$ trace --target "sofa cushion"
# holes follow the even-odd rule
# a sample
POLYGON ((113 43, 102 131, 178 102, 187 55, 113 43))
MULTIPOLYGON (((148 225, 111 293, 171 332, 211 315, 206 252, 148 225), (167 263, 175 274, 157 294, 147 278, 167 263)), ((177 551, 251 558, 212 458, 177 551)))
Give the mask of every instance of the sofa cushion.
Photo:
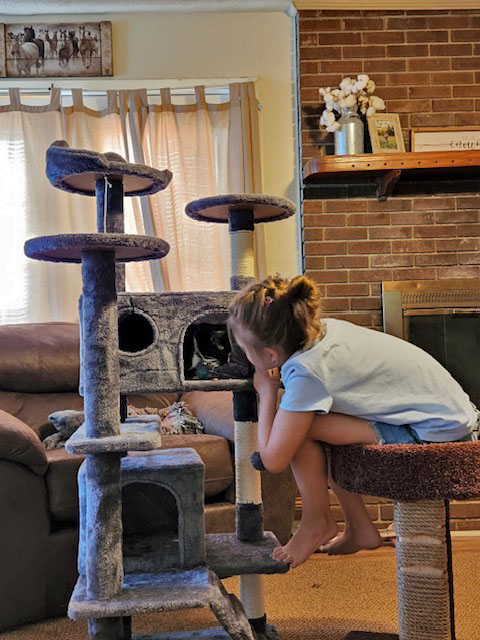
POLYGON ((205 432, 220 436, 227 439, 232 443, 234 439, 233 398, 232 392, 228 391, 194 391, 181 394, 183 399, 204 426, 205 432))
POLYGON ((42 445, 38 436, 29 426, 19 419, 0 409, 0 458, 20 463, 27 466, 37 475, 43 475, 47 469, 47 459, 42 445))
POLYGON ((79 328, 77 324, 69 323, 51 322, 53 323, 8 325, 0 325, 0 353, 2 353, 2 364, 0 372, 0 389, 33 393, 46 393, 78 390, 79 372, 79 328))
MULTIPOLYGON (((78 501, 77 474, 84 457, 80 455, 70 455, 63 449, 55 449, 45 452, 49 464, 45 478, 47 487, 50 515, 56 521, 63 523, 74 523, 78 521, 78 501)), ((196 450, 206 465, 205 488, 205 497, 212 497, 221 493, 233 483, 233 468, 231 456, 227 441, 223 438, 217 436, 201 434, 162 436, 162 449, 190 447, 196 450)), ((156 451, 148 452, 128 452, 130 456, 156 455, 156 451)))

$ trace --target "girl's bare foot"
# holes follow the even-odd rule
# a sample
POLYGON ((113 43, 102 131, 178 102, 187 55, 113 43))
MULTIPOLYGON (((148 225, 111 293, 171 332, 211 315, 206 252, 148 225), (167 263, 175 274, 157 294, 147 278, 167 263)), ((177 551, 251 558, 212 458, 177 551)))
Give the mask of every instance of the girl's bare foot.
POLYGON ((338 530, 335 520, 332 518, 324 522, 324 526, 319 526, 319 522, 308 524, 301 520, 299 527, 293 536, 286 545, 274 549, 272 556, 274 559, 288 563, 294 568, 306 561, 310 555, 335 536, 338 530))
POLYGON ((373 525, 371 529, 359 532, 354 532, 348 529, 340 533, 327 543, 320 546, 320 551, 329 555, 352 554, 364 549, 374 549, 378 547, 382 544, 382 539, 375 527, 373 525))

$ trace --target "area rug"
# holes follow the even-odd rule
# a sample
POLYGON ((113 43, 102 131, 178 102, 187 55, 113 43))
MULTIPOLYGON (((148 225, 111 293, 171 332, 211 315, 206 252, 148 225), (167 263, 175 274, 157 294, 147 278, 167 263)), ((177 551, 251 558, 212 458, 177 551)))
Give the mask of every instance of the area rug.
MULTIPOLYGON (((352 556, 332 557, 316 554, 303 565, 285 575, 265 577, 265 598, 269 621, 274 624, 282 640, 341 640, 352 630, 376 632, 390 634, 397 632, 395 560, 393 548, 385 547, 371 552, 361 552, 352 556)), ((454 540, 454 564, 457 640, 480 640, 480 609, 478 605, 478 591, 480 583, 480 545, 478 539, 454 540)), ((0 634, 0 640, 85 640, 87 636, 85 622, 59 618, 0 634)), ((213 626, 215 622, 213 615, 207 610, 135 616, 133 633, 181 630, 213 626)), ((238 593, 237 579, 233 578, 224 581, 228 590, 238 593)))

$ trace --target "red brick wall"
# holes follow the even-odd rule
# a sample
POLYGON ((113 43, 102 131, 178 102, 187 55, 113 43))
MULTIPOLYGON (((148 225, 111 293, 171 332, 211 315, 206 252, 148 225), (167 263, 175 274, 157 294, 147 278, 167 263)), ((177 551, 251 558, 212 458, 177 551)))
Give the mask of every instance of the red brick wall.
MULTIPOLYGON (((303 162, 318 153, 333 153, 332 135, 319 130, 318 118, 323 108, 318 91, 321 86, 335 87, 344 76, 367 72, 377 83, 376 94, 386 100, 387 112, 400 114, 407 151, 411 127, 428 126, 480 125, 480 11, 300 11, 300 73, 302 120, 303 162)), ((394 196, 384 203, 372 198, 344 198, 328 199, 328 190, 318 195, 314 188, 305 188, 304 227, 305 271, 320 283, 325 297, 325 312, 369 326, 381 326, 380 281, 385 280, 475 278, 480 276, 478 195, 470 193, 431 195, 436 189, 431 184, 427 194, 394 196)))
MULTIPOLYGON (((344 76, 367 73, 376 81, 376 94, 386 100, 387 112, 400 114, 407 151, 411 127, 480 125, 480 11, 337 11, 300 11, 299 20, 303 161, 322 152, 333 153, 333 136, 319 131, 318 119, 323 108, 318 91, 319 87, 336 86, 344 76)), ((353 185, 345 185, 343 197, 329 197, 328 189, 305 187, 304 220, 304 251, 306 272, 320 283, 324 296, 325 313, 364 325, 381 328, 381 281, 456 278, 478 278, 480 274, 479 194, 451 184, 451 193, 438 194, 434 182, 422 185, 415 194, 394 195, 385 202, 359 196, 353 185)), ((453 503, 451 514, 452 529, 480 529, 480 501, 453 503)), ((392 519, 392 504, 384 500, 368 497, 367 506, 377 526, 383 529, 392 519)), ((342 521, 341 511, 333 502, 337 518, 342 521)))

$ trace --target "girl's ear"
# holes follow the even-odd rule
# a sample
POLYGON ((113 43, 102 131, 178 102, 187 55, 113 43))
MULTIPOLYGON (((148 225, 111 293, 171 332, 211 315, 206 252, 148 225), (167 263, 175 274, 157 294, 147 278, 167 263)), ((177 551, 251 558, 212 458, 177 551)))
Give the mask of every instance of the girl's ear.
POLYGON ((278 367, 282 365, 285 360, 283 356, 283 350, 277 347, 265 347, 265 352, 270 363, 272 368, 278 367))

